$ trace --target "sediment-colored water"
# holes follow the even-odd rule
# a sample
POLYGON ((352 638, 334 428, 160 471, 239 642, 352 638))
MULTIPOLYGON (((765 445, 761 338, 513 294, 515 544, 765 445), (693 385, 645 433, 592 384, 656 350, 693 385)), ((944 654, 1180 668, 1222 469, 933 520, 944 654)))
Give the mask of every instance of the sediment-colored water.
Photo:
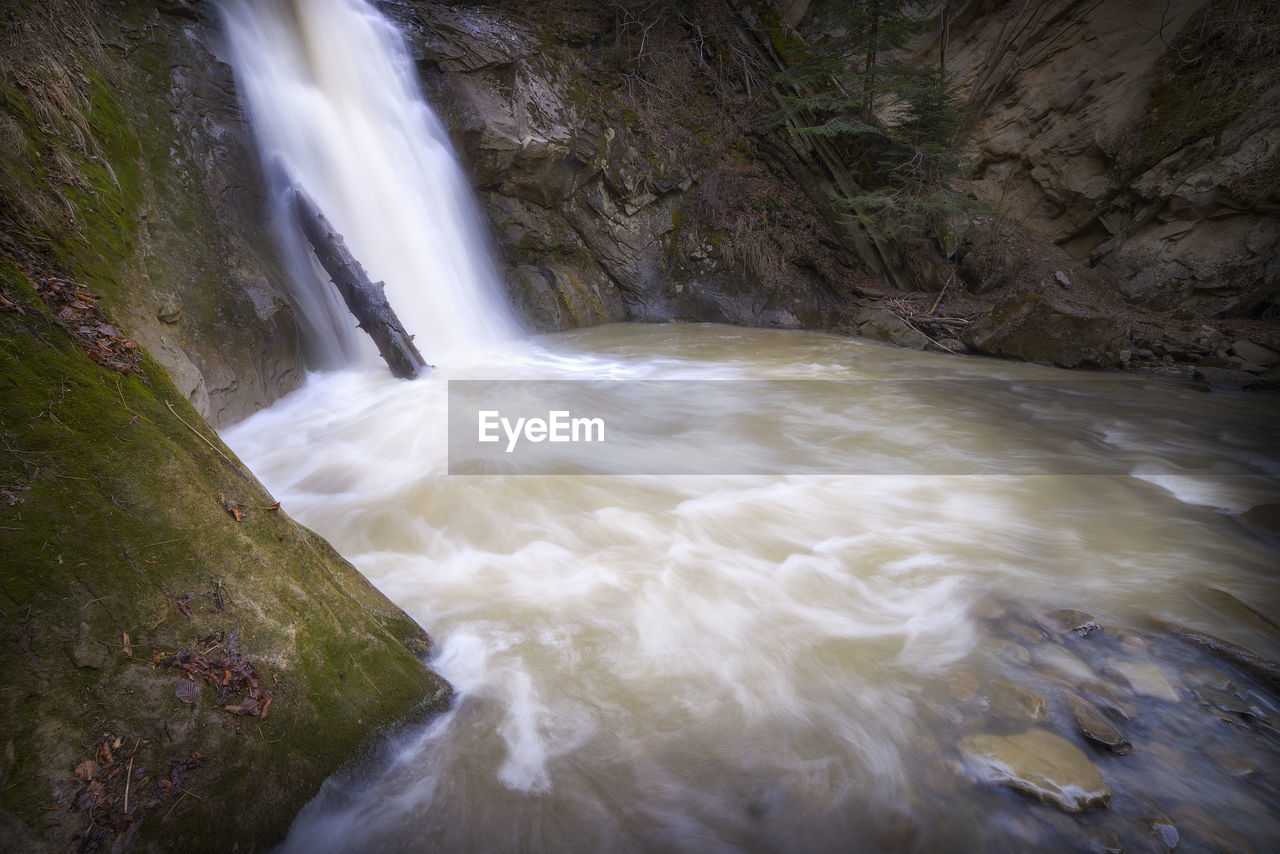
MULTIPOLYGON (((1280 404, 1265 396, 1206 394, 1167 380, 1112 382, 1117 377, 904 351, 837 336, 696 326, 616 326, 560 334, 487 352, 410 383, 373 369, 314 375, 303 389, 224 434, 291 514, 323 535, 435 636, 434 666, 459 689, 452 712, 398 734, 374 757, 335 779, 298 819, 286 851, 795 851, 1084 850, 1118 841, 1128 850, 1157 850, 1165 821, 1177 829, 1183 850, 1272 850, 1278 847, 1276 693, 1253 675, 1176 637, 1157 618, 1263 649, 1275 641, 1277 544, 1235 514, 1278 497, 1280 404), (770 459, 776 475, 448 476, 446 412, 449 379, 541 379, 842 381, 795 410, 760 402, 725 443, 770 459), (1005 736, 1033 729, 1060 734, 1097 769, 1110 791, 1110 805, 1073 815, 1000 786, 960 745, 975 733, 1005 736), (931 474, 920 462, 1013 453, 1122 473, 1027 475, 994 465, 991 474, 931 474), (1069 704, 1110 691, 1115 705, 1102 711, 1132 748, 1121 756, 1082 737, 1069 704), (906 474, 845 475, 845 461, 901 453, 906 474), (1103 627, 1082 637, 1049 613, 1078 608, 1103 627), (1151 666, 1173 692, 1150 685, 1151 666), (949 380, 905 388, 911 379, 949 380)), ((701 401, 688 400, 688 422, 706 413, 701 401)))

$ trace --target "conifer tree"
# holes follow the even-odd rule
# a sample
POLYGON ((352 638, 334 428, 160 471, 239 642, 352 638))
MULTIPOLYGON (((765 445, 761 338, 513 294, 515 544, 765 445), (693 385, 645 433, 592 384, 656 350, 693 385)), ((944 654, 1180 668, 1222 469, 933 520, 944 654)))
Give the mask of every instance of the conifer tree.
POLYGON ((915 69, 902 62, 902 48, 929 22, 910 13, 912 4, 899 0, 847 0, 821 4, 815 9, 824 35, 808 43, 778 79, 784 94, 784 114, 792 119, 791 132, 825 138, 865 193, 842 201, 874 235, 907 244, 934 236, 943 218, 963 203, 944 183, 956 170, 956 135, 961 121, 958 103, 943 64, 915 69))

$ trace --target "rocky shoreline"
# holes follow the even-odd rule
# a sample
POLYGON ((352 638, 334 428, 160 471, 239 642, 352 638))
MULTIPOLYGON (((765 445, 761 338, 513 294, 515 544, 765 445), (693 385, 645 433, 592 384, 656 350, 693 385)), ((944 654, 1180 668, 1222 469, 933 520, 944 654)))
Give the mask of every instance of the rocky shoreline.
POLYGON ((1143 851, 1253 851, 1247 813, 1257 809, 1261 817, 1280 797, 1280 680, 1280 627, 1224 590, 1205 586, 1189 590, 1202 618, 1176 618, 1154 612, 1139 626, 1107 625, 1076 609, 1045 610, 1031 602, 990 599, 973 611, 983 632, 981 678, 964 671, 946 681, 938 699, 953 713, 934 725, 951 740, 954 750, 941 753, 925 777, 941 793, 967 785, 991 812, 992 846, 1020 844, 1034 850, 1143 851), (1226 790, 1239 815, 1213 813, 1226 790), (1202 625, 1231 623, 1231 641, 1217 636, 1202 625))

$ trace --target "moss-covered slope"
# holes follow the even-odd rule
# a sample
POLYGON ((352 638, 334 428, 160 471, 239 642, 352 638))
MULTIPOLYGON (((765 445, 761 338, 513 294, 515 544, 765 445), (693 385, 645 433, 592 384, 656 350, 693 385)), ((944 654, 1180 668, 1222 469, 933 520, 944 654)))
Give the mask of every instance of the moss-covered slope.
POLYGON ((24 243, 54 256, 104 300, 113 317, 163 365, 184 396, 215 425, 238 419, 269 403, 301 381, 297 335, 286 296, 287 280, 270 238, 265 192, 248 129, 243 125, 230 69, 210 50, 219 33, 211 5, 151 0, 112 4, 46 0, 38 3, 9 3, 0 14, 0 220, 24 243))
POLYGON ((0 259, 0 839, 7 850, 108 850, 117 839, 135 842, 141 850, 257 850, 280 840, 293 816, 329 773, 354 756, 375 728, 444 705, 450 688, 420 662, 429 638, 319 538, 290 520, 200 418, 153 360, 142 354, 141 371, 123 374, 95 364, 65 333, 15 264, 0 259), (265 716, 253 715, 269 699, 265 716))

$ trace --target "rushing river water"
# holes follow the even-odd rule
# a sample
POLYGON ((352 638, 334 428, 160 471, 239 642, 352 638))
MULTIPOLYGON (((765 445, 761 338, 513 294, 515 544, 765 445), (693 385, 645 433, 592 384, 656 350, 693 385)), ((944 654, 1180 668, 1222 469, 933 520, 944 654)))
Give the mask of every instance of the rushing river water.
POLYGON ((1260 660, 1212 658, 1187 638, 1213 635, 1278 660, 1276 542, 1237 514, 1278 499, 1280 408, 1275 398, 1206 394, 1176 383, 903 351, 838 336, 697 326, 611 326, 520 342, 485 249, 484 228, 442 127, 421 97, 401 34, 364 0, 221 0, 228 50, 279 206, 278 235, 292 272, 292 301, 314 364, 349 368, 311 376, 303 388, 224 434, 294 517, 318 531, 435 636, 433 664, 458 690, 452 710, 390 736, 376 753, 334 778, 298 818, 284 849, 297 852, 956 851, 1095 850, 1280 850, 1276 681, 1260 660), (287 213, 294 186, 306 187, 440 370, 418 382, 398 382, 376 364, 287 213), (608 419, 606 442, 572 447, 530 442, 525 454, 461 443, 487 405, 461 394, 477 380, 507 380, 500 394, 608 419), (1000 785, 1045 786, 1071 814, 1000 785))
MULTIPOLYGON (((1263 683, 1159 629, 1155 617, 1258 646, 1278 601, 1277 547, 1233 515, 1278 497, 1280 408, 1272 397, 1206 394, 1170 380, 1136 381, 987 360, 911 352, 838 336, 683 325, 617 325, 551 336, 487 353, 416 382, 395 381, 380 368, 314 375, 304 388, 224 434, 291 514, 320 533, 435 637, 433 664, 458 690, 450 712, 397 734, 375 756, 336 777, 297 820, 287 851, 820 851, 1103 850, 1114 840, 1129 850, 1158 850, 1165 821, 1177 829, 1183 850, 1278 850, 1276 700, 1263 683), (826 380, 795 409, 762 398, 726 443, 769 459, 777 473, 761 475, 448 475, 446 410, 449 379, 826 380), (981 780, 956 744, 973 733, 1009 734, 1032 727, 1059 733, 1089 757, 1111 790, 1111 806, 1073 816, 981 780), (1116 722, 1133 749, 1121 756, 1087 745, 1071 721, 1070 696, 1114 692, 1116 722), (1085 637, 1055 632, 1045 614, 1061 607, 1086 611, 1104 628, 1085 637), (901 457, 904 473, 842 474, 870 453, 901 457), (1144 689, 1129 665, 1156 666, 1175 695, 1144 689), (954 474, 948 459, 996 458, 984 474, 954 474), (1057 474, 1022 474, 1029 459, 1052 460, 1057 474)), ((668 400, 675 422, 703 416, 702 400, 668 400)))

